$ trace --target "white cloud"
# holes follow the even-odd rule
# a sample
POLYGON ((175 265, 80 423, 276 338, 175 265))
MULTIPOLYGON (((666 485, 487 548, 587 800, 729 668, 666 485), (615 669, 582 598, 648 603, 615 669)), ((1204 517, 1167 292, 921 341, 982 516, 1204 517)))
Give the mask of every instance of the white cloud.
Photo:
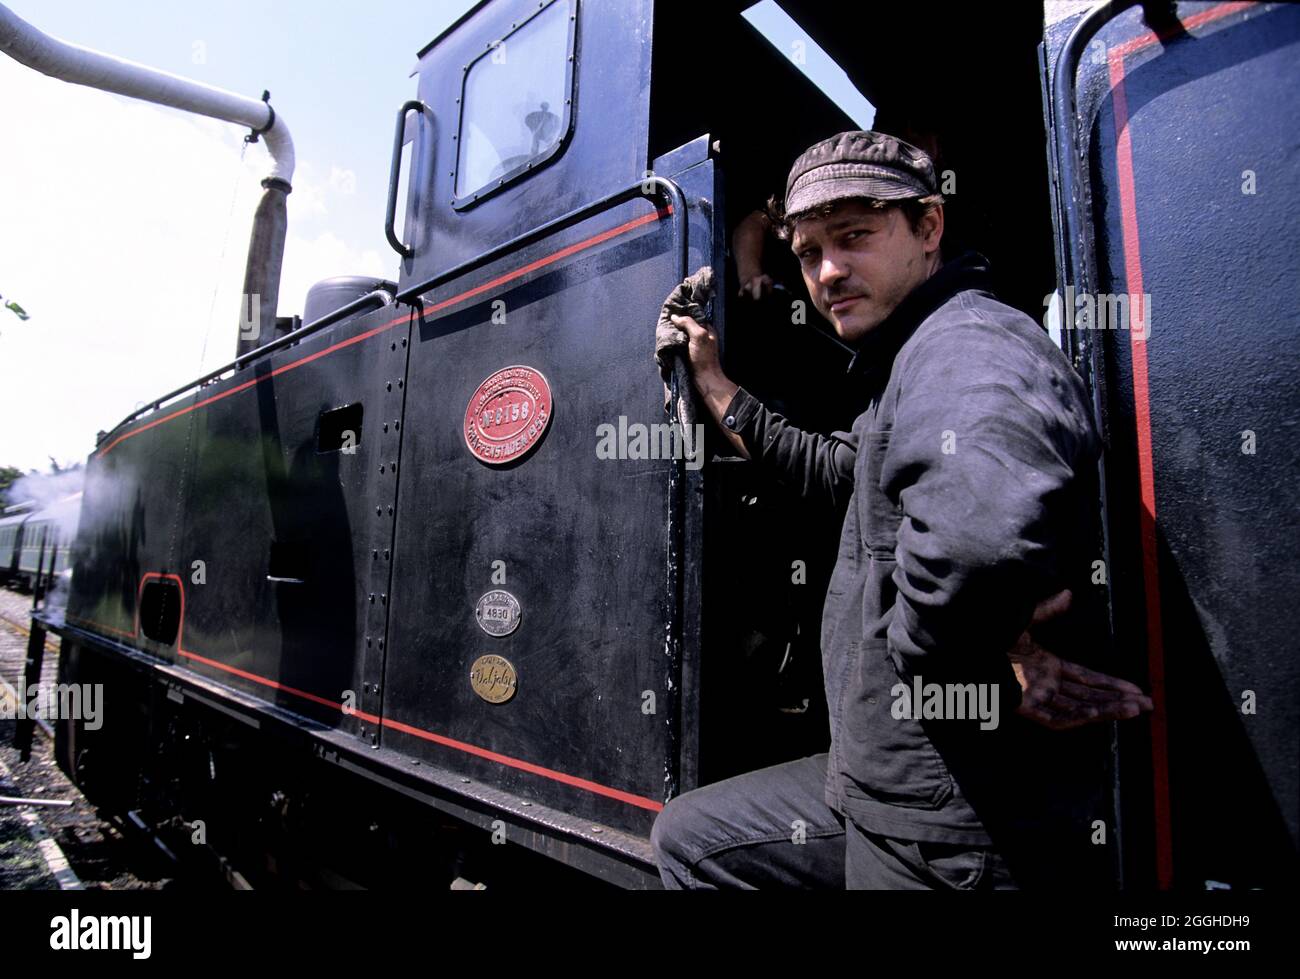
MULTIPOLYGON (((261 143, 248 147, 241 165, 242 131, 238 127, 52 80, 0 56, 0 294, 23 305, 32 318, 27 323, 0 309, 0 464, 43 468, 48 455, 64 460, 83 459, 93 447, 95 431, 111 427, 137 405, 229 360, 234 354, 245 255, 254 212, 270 162, 261 143)), ((374 249, 355 249, 329 231, 306 232, 328 218, 330 196, 347 192, 339 169, 300 160, 289 200, 289 229, 280 296, 280 314, 300 313, 308 286, 319 279, 338 274, 392 275, 387 263, 374 249)))
POLYGON ((356 173, 349 169, 333 166, 330 171, 329 184, 332 189, 340 193, 350 195, 356 192, 356 173))

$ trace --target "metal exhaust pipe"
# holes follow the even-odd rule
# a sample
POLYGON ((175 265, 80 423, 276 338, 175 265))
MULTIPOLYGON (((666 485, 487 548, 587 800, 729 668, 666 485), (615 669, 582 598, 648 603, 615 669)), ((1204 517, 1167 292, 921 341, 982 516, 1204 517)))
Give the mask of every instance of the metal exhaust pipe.
POLYGON ((260 101, 47 36, 0 3, 0 51, 22 64, 58 79, 249 127, 253 138, 264 138, 274 166, 262 183, 264 195, 255 214, 245 275, 237 356, 261 345, 262 324, 267 324, 269 334, 274 327, 287 221, 286 196, 290 191, 295 162, 292 139, 283 118, 270 107, 268 93, 260 101))

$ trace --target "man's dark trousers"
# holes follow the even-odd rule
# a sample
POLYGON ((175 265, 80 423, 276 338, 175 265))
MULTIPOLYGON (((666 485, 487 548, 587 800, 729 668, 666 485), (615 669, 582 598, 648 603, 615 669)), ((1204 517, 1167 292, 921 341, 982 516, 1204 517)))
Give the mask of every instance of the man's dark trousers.
POLYGON ((954 844, 907 841, 869 834, 830 809, 824 801, 827 755, 820 754, 753 772, 697 789, 671 801, 653 825, 652 840, 665 886, 671 889, 744 889, 795 888, 921 890, 942 889, 975 890, 1016 888, 1006 861, 993 849, 954 844))

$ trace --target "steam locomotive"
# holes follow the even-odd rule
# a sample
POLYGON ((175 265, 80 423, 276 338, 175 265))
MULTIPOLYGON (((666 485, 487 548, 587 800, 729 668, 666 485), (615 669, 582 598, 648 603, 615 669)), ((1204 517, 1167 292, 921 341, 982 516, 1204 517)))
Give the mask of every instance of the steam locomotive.
MULTIPOLYGON (((36 621, 61 636, 60 681, 105 684, 104 726, 59 722, 58 762, 93 800, 172 840, 215 850, 248 881, 273 870, 314 886, 396 886, 412 877, 503 886, 546 879, 657 887, 648 831, 666 800, 699 784, 825 748, 828 731, 815 635, 838 529, 732 456, 710 430, 699 467, 682 452, 597 455, 598 429, 664 424, 663 386, 649 359, 652 327, 665 294, 699 265, 727 271, 712 311, 729 373, 809 429, 845 428, 844 351, 813 323, 791 320, 801 300, 797 275, 769 300, 738 299, 730 232, 780 184, 794 155, 820 137, 862 125, 803 72, 810 37, 877 109, 874 125, 932 149, 946 181, 950 246, 975 245, 990 258, 1005 300, 1044 320, 1088 383, 1106 445, 1095 583, 1109 613, 1119 673, 1147 685, 1157 705, 1152 718, 1117 728, 1107 842, 1097 851, 1119 887, 1261 887, 1293 875, 1300 820, 1296 709, 1300 659, 1287 614, 1300 587, 1293 494, 1300 472, 1292 440, 1300 378, 1289 282, 1300 249, 1297 141, 1300 7, 1267 3, 973 5, 781 3, 800 32, 763 35, 749 2, 497 0, 478 4, 418 52, 417 93, 396 116, 386 230, 397 257, 394 281, 335 279, 312 290, 301 324, 268 341, 243 334, 234 363, 148 405, 105 433, 89 458, 67 611, 48 607, 36 621), (1146 330, 1086 328, 1075 313, 1121 296, 1151 313, 1146 330)), ((273 174, 253 235, 248 279, 273 318, 287 181, 273 174)), ((253 124, 271 140, 273 112, 253 124)))

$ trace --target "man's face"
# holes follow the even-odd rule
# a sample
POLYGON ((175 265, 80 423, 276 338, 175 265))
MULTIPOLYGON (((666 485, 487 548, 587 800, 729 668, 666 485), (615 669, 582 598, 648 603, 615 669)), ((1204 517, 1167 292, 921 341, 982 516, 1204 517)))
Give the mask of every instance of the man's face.
POLYGON ((919 232, 913 232, 903 212, 895 206, 879 210, 859 201, 849 200, 837 205, 828 216, 798 219, 792 232, 792 249, 800 261, 803 277, 813 303, 846 342, 855 345, 888 316, 904 297, 932 273, 942 229, 942 213, 929 212, 921 221, 919 232))

